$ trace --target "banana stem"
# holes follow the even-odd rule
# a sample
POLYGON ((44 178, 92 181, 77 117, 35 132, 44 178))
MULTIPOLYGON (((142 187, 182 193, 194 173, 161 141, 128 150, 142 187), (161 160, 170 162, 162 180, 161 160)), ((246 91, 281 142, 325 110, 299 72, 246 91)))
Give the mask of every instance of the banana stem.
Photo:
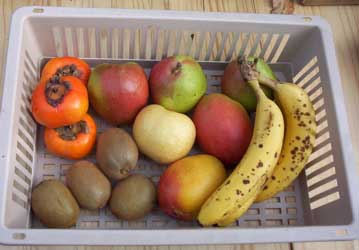
POLYGON ((256 79, 252 79, 254 80, 249 80, 248 83, 254 91, 258 100, 261 98, 266 98, 265 94, 261 88, 260 89, 259 81, 256 79))
POLYGON ((258 80, 259 83, 269 87, 270 88, 274 90, 276 89, 277 84, 279 84, 279 81, 271 79, 267 77, 266 77, 259 73, 258 80))

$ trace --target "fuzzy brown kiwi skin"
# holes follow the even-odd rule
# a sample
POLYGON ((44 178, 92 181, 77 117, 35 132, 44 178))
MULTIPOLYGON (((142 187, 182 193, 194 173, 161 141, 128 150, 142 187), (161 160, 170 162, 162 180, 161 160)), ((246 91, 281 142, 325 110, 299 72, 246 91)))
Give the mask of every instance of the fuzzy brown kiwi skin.
POLYGON ((96 165, 88 161, 82 160, 74 163, 68 171, 66 177, 66 181, 68 186, 78 202, 81 207, 91 210, 102 208, 106 205, 110 197, 111 191, 111 183, 106 177, 96 166, 96 165))
POLYGON ((113 190, 110 201, 110 208, 113 214, 120 219, 127 220, 134 220, 139 219, 150 213, 156 202, 156 188, 154 184, 150 179, 143 175, 139 174, 133 174, 118 183, 113 190))
POLYGON ((139 152, 136 144, 132 138, 125 130, 118 128, 111 128, 101 133, 98 140, 96 155, 96 159, 102 172, 108 177, 115 180, 119 180, 124 178, 128 176, 132 170, 136 168, 139 152))
POLYGON ((45 180, 38 185, 33 189, 32 194, 31 204, 32 210, 36 217, 46 226, 50 228, 68 228, 75 225, 80 212, 80 208, 75 199, 70 191, 61 181, 55 180, 45 180))

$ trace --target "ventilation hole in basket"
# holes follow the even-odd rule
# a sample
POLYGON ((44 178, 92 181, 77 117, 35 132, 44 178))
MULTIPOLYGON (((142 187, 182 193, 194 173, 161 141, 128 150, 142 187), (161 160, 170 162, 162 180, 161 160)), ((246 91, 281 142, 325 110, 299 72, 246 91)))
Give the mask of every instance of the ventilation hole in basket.
POLYGON ((163 227, 167 225, 169 221, 161 218, 157 219, 153 219, 151 224, 155 227, 163 227))
POLYGON ((288 224, 291 225, 296 225, 297 224, 297 220, 295 219, 288 219, 288 224))
POLYGON ((180 42, 177 41, 177 31, 175 30, 171 30, 170 32, 169 30, 169 35, 168 39, 169 39, 168 43, 169 43, 168 47, 167 56, 171 56, 176 54, 175 51, 176 51, 176 47, 178 46, 180 42))
POLYGON ((60 57, 64 56, 64 47, 62 33, 63 35, 62 30, 60 27, 54 26, 52 29, 53 38, 56 50, 56 53, 58 57, 60 57))
POLYGON ((318 124, 317 127, 317 132, 316 130, 317 134, 318 134, 322 131, 328 127, 328 123, 327 120, 324 120, 324 121, 318 124))
POLYGON ((310 17, 302 17, 302 19, 306 22, 311 22, 312 20, 312 18, 310 17))
POLYGON ((305 76, 303 79, 298 82, 298 86, 299 86, 305 89, 306 92, 309 92, 311 88, 313 88, 314 87, 310 86, 314 84, 312 83, 319 84, 321 81, 320 77, 315 78, 315 80, 311 80, 318 75, 319 71, 319 67, 317 65, 315 68, 306 75, 305 76), (310 85, 306 86, 308 82, 309 84, 310 85))
POLYGON ((81 58, 86 57, 87 53, 85 51, 86 45, 85 43, 84 28, 80 27, 76 27, 75 30, 75 39, 77 43, 76 45, 77 47, 78 56, 81 58))
POLYGON ((47 172, 51 172, 57 170, 57 165, 53 163, 47 163, 43 164, 43 170, 47 172))
POLYGON ((27 201, 24 200, 14 193, 12 193, 12 200, 16 203, 22 207, 26 209, 27 207, 27 201))
POLYGON ((264 211, 265 214, 268 215, 281 215, 282 211, 281 213, 281 208, 265 208, 264 211))
POLYGON ((12 236, 13 239, 16 240, 24 240, 26 238, 26 234, 24 233, 13 233, 12 236))
POLYGON ((64 36, 67 50, 67 54, 65 55, 72 56, 76 56, 75 53, 73 38, 73 36, 72 29, 69 27, 65 27, 64 30, 64 36))
POLYGON ((338 186, 338 183, 336 179, 334 179, 318 187, 313 189, 308 192, 308 195, 310 199, 322 193, 335 188, 338 186))
POLYGON ((98 228, 99 226, 99 221, 80 221, 78 225, 81 228, 98 228))
POLYGON ((266 203, 272 204, 273 203, 280 203, 280 197, 273 197, 271 198, 266 200, 266 203))
POLYGON ((296 197, 294 196, 286 196, 285 198, 285 202, 289 204, 295 204, 296 202, 296 197))
POLYGON ((150 59, 151 57, 151 48, 152 44, 151 43, 150 30, 148 29, 143 29, 140 34, 140 58, 143 59, 150 59))
POLYGON ((224 52, 225 47, 227 40, 229 36, 229 33, 225 32, 227 33, 222 33, 220 41, 218 43, 218 49, 215 57, 215 61, 221 61, 223 52, 224 52))
POLYGON ((16 180, 14 180, 13 185, 13 187, 19 191, 27 197, 28 195, 29 190, 26 188, 16 180))
POLYGON ((31 97, 29 96, 25 96, 25 95, 23 92, 21 95, 22 102, 23 101, 25 106, 28 107, 32 106, 31 105, 31 97))
POLYGON ((52 159, 56 157, 52 154, 48 152, 45 152, 44 154, 44 158, 48 159, 52 159))
POLYGON ((256 37, 256 38, 253 43, 251 50, 249 53, 250 56, 258 56, 261 51, 261 38, 262 38, 261 34, 257 34, 256 37))
POLYGON ((277 41, 279 37, 279 34, 272 34, 268 45, 266 46, 268 47, 263 48, 265 52, 263 58, 266 61, 268 61, 269 58, 272 53, 272 52, 276 45, 277 41))
POLYGON ((204 61, 209 61, 211 58, 212 53, 214 49, 215 40, 216 40, 217 33, 213 32, 210 32, 209 35, 210 36, 209 39, 207 47, 207 50, 204 61))
POLYGON ((252 49, 254 45, 255 37, 258 35, 255 33, 249 33, 247 36, 247 40, 243 47, 243 51, 240 52, 240 55, 249 56, 251 51, 252 51, 252 49))
POLYGON ((293 82, 295 83, 299 82, 297 81, 316 64, 318 60, 316 56, 315 56, 293 77, 293 82))
POLYGON ((31 75, 32 79, 31 79, 32 81, 27 83, 27 85, 31 85, 31 88, 34 87, 35 83, 37 80, 37 66, 36 68, 35 64, 31 58, 27 50, 25 52, 25 69, 26 73, 31 75))
POLYGON ((23 180, 23 181, 29 185, 31 185, 31 181, 30 178, 27 177, 19 168, 15 167, 15 174, 23 180))
POLYGON ((20 117, 19 122, 20 124, 28 134, 31 138, 33 138, 35 134, 35 133, 28 124, 22 117, 20 117))
POLYGON ((27 136, 23 133, 21 129, 18 129, 18 135, 27 146, 33 151, 34 149, 34 145, 27 136))
POLYGON ((246 33, 241 33, 240 38, 238 45, 238 49, 235 51, 238 51, 236 55, 239 56, 243 56, 247 46, 250 36, 250 34, 246 33))
POLYGON ((266 226, 278 226, 283 225, 283 221, 279 219, 268 219, 270 220, 266 220, 265 223, 266 226))
POLYGON ((314 102, 316 99, 317 98, 321 96, 323 92, 323 91, 322 87, 319 87, 316 91, 309 95, 310 101, 314 102))
POLYGON ((25 120, 29 126, 30 127, 34 130, 36 130, 36 124, 32 118, 31 114, 29 109, 24 107, 22 104, 20 107, 21 114, 22 112, 24 119, 25 117, 25 120))
POLYGON ((100 213, 99 209, 93 210, 81 209, 80 214, 80 216, 99 216, 100 214, 100 213))
POLYGON ((62 174, 65 175, 68 170, 72 165, 73 164, 60 164, 60 169, 62 174))
POLYGON ((296 215, 297 213, 297 209, 295 208, 287 208, 286 211, 288 215, 296 215))
POLYGON ((128 228, 136 229, 145 228, 146 226, 146 221, 129 221, 128 224, 128 228))
POLYGON ((327 166, 332 163, 333 163, 334 160, 333 155, 329 155, 323 159, 317 162, 316 162, 310 166, 305 169, 305 173, 307 177, 308 176, 322 168, 327 166))
POLYGON ((335 167, 331 167, 323 172, 314 176, 314 177, 308 179, 307 182, 307 186, 310 187, 315 184, 332 176, 336 174, 336 172, 335 167))
POLYGON ((340 199, 340 195, 339 192, 334 192, 336 193, 332 193, 326 196, 314 201, 310 203, 310 207, 312 211, 313 210, 328 204, 340 199))
POLYGON ((27 159, 31 162, 33 161, 33 158, 31 154, 26 150, 22 144, 18 141, 17 144, 17 148, 18 148, 20 152, 22 152, 27 159))
POLYGON ((283 191, 288 192, 294 192, 295 190, 295 189, 294 185, 291 185, 289 186, 283 191))
POLYGON ((248 215, 259 215, 260 211, 258 208, 249 208, 247 212, 248 215))
POLYGON ((330 135, 329 131, 326 131, 325 133, 316 138, 314 145, 314 147, 316 147, 322 143, 328 141, 326 140, 330 139, 330 135))
POLYGON ((109 40, 109 34, 107 30, 103 29, 101 29, 99 33, 100 51, 100 57, 103 58, 109 58, 110 53, 109 40))
POLYGON ((227 54, 225 59, 226 61, 230 61, 232 58, 236 57, 235 52, 236 45, 238 41, 240 34, 241 33, 235 32, 231 32, 228 40, 228 44, 227 48, 228 48, 227 54))
POLYGON ((316 112, 319 108, 320 108, 324 106, 324 99, 322 99, 324 98, 320 99, 316 102, 313 104, 313 107, 316 112))
POLYGON ((131 30, 127 29, 124 29, 123 32, 123 38, 122 43, 123 49, 122 47, 123 54, 123 58, 125 59, 129 59, 131 56, 132 49, 133 47, 133 43, 131 46, 131 41, 132 37, 131 30))
POLYGON ((270 40, 270 35, 267 33, 263 33, 261 34, 260 43, 260 50, 255 56, 263 58, 265 52, 264 47, 265 49, 268 45, 270 40))
POLYGON ((286 46, 289 40, 290 36, 289 34, 284 34, 282 37, 282 38, 276 51, 272 59, 271 60, 272 63, 276 63, 284 50, 284 49, 286 46))
POLYGON ((322 121, 320 120, 326 116, 326 110, 324 109, 320 111, 321 112, 316 113, 315 118, 316 118, 316 122, 322 121))
POLYGON ((21 166, 27 170, 27 172, 31 174, 32 172, 32 170, 30 166, 22 157, 17 154, 16 155, 16 160, 21 166))
POLYGON ((55 178, 57 177, 53 174, 44 174, 43 176, 43 180, 54 180, 59 178, 55 178))
POLYGON ((96 33, 94 28, 88 28, 86 29, 87 33, 87 37, 85 37, 85 42, 86 40, 88 41, 89 57, 95 58, 97 54, 96 37, 96 33))
POLYGON ((316 150, 316 147, 310 156, 308 160, 307 164, 311 162, 321 156, 328 152, 332 149, 332 147, 331 143, 327 143, 327 144, 317 149, 316 150))
POLYGON ((195 43, 194 55, 194 59, 198 61, 199 60, 200 60, 202 49, 203 51, 205 37, 206 33, 204 32, 197 32, 197 34, 195 38, 194 45, 195 43))
POLYGON ((122 228, 122 221, 105 221, 105 227, 107 228, 114 229, 118 229, 122 228))
POLYGON ((249 227, 256 227, 261 226, 261 221, 259 220, 245 220, 244 222, 244 226, 249 227))
POLYGON ((319 85, 321 83, 321 79, 322 78, 318 77, 317 78, 310 82, 307 86, 307 87, 304 88, 305 91, 309 96, 313 93, 310 92, 315 92, 312 90, 316 90, 316 89, 319 85))

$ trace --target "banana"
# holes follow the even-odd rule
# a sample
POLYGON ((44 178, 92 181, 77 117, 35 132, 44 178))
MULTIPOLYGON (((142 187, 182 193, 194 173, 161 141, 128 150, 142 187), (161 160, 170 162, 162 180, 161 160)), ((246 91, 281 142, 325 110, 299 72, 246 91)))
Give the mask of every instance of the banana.
MULTIPOLYGON (((225 217, 220 221, 216 224, 219 226, 223 227, 231 225, 240 217, 247 211, 254 202, 256 198, 256 196, 252 196, 240 207, 236 207, 225 217)), ((263 186, 263 182, 264 184, 267 178, 266 176, 265 179, 262 181, 258 182, 258 184, 262 184, 262 185, 256 185, 255 189, 256 188, 257 188, 261 189, 258 191, 262 191, 261 190, 263 186)))
POLYGON ((311 102, 306 92, 301 88, 295 84, 291 83, 279 83, 263 76, 259 75, 259 80, 261 84, 265 84, 273 89, 275 94, 275 99, 282 111, 285 119, 285 134, 283 146, 278 163, 269 179, 264 186, 263 190, 259 195, 255 201, 258 202, 265 200, 275 195, 279 192, 287 188, 298 176, 305 166, 312 151, 316 135, 316 127, 315 112, 311 102))
POLYGON ((266 96, 260 87, 257 79, 258 73, 252 73, 251 69, 254 65, 246 61, 241 65, 242 72, 250 85, 256 93, 257 97, 256 117, 253 134, 250 144, 244 156, 231 174, 225 181, 206 201, 201 208, 198 216, 198 220, 202 225, 207 226, 218 224, 222 221, 226 222, 227 217, 234 213, 240 208, 242 212, 235 215, 239 216, 244 213, 261 190, 266 180, 271 174, 278 160, 283 141, 284 133, 284 120, 281 111, 277 105, 266 96))

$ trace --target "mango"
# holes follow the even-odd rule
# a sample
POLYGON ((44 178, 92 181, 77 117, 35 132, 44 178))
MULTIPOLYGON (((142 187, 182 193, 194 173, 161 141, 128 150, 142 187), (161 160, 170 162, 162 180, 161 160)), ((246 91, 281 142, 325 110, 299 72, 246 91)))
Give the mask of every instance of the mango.
POLYGON ((226 177, 226 172, 224 166, 218 159, 210 155, 202 154, 199 155, 189 156, 175 162, 166 169, 161 176, 159 181, 157 193, 160 209, 170 216, 178 219, 187 221, 196 219, 197 216, 202 205, 207 199, 222 183, 226 177))

